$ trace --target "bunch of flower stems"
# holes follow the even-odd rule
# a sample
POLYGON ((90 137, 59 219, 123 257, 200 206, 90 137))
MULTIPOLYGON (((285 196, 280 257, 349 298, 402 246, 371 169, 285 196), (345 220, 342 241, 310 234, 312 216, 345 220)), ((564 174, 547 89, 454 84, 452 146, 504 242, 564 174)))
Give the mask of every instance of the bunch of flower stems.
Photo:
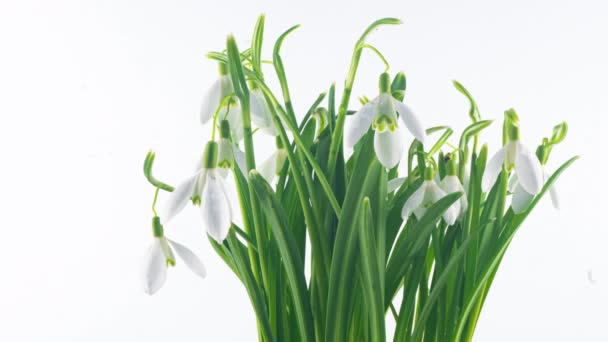
POLYGON ((422 121, 405 103, 406 78, 402 72, 391 77, 385 57, 365 39, 378 26, 400 24, 398 19, 386 18, 372 23, 357 41, 340 99, 333 84, 317 98, 306 113, 295 113, 280 52, 283 39, 298 26, 290 28, 277 39, 270 63, 262 58, 263 14, 257 21, 250 48, 240 51, 233 36, 228 37, 225 51, 207 54, 219 65, 220 76, 205 96, 200 121, 212 130, 211 139, 201 150, 197 172, 175 187, 156 179, 152 174, 155 153, 149 152, 143 168, 148 181, 155 187, 152 226, 153 243, 145 257, 143 277, 145 291, 151 295, 165 283, 167 269, 182 261, 196 274, 204 278, 206 270, 199 258, 188 248, 165 237, 165 225, 186 206, 199 209, 210 244, 245 287, 256 315, 260 341, 386 341, 388 319, 395 319, 394 341, 470 341, 499 265, 517 230, 546 192, 550 192, 554 206, 559 206, 554 181, 577 157, 568 160, 551 174, 545 166, 554 147, 564 139, 568 128, 565 123, 557 124, 552 133, 531 149, 521 142, 519 118, 512 108, 504 112, 502 148, 492 156, 479 141, 480 133, 493 122, 483 119, 470 93, 458 81, 453 84, 468 99, 470 124, 455 143, 450 143, 454 132, 447 126, 424 128, 422 121), (386 63, 387 69, 379 76, 379 93, 372 99, 360 98, 361 104, 353 104, 351 93, 363 51, 369 51, 386 63), (275 136, 277 151, 263 163, 255 159, 254 138, 263 134, 275 136), (271 64, 282 89, 277 95, 266 85, 262 65, 271 64), (155 204, 164 191, 168 193, 164 209, 157 214, 155 204), (230 203, 228 192, 235 191, 240 203, 230 203), (225 181, 229 176, 235 180, 232 189, 225 181), (242 226, 233 223, 240 212, 242 226))

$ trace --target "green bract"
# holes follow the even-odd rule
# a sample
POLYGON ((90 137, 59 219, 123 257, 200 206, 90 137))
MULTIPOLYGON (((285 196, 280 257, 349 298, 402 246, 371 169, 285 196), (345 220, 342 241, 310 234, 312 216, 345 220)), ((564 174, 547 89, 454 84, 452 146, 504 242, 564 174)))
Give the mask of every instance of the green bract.
POLYGON ((164 238, 162 225, 187 206, 199 209, 211 245, 246 288, 257 317, 260 341, 324 341, 328 342, 363 341, 383 342, 392 334, 395 341, 471 341, 478 319, 501 261, 515 233, 547 191, 558 204, 554 181, 577 157, 568 160, 551 175, 545 167, 553 148, 566 138, 567 123, 561 123, 536 146, 524 144, 526 135, 513 108, 504 112, 502 149, 490 154, 486 144, 479 144, 480 135, 493 121, 484 119, 470 92, 455 80, 454 87, 467 98, 469 124, 453 143, 454 130, 446 126, 426 128, 407 105, 405 73, 390 73, 387 59, 373 46, 366 42, 368 34, 380 26, 400 24, 398 19, 386 18, 372 23, 357 40, 340 99, 332 83, 304 113, 296 113, 281 55, 282 43, 298 26, 286 30, 275 43, 270 63, 262 56, 265 17, 261 15, 257 21, 249 49, 240 50, 234 36, 229 36, 225 47, 207 55, 220 66, 220 76, 205 96, 201 119, 213 138, 202 147, 198 171, 175 188, 151 176, 155 153, 150 152, 144 162, 144 175, 155 188, 154 204, 161 189, 169 194, 165 213, 154 214, 153 237, 160 240, 151 249, 144 286, 148 293, 153 293, 163 285, 167 259, 174 262, 169 242, 194 273, 204 276, 203 264, 184 247, 164 238), (379 70, 379 94, 361 95, 363 107, 351 100, 351 92, 362 55, 366 49, 382 60, 387 70, 379 70), (276 150, 264 163, 257 158, 254 141, 258 134, 274 135, 276 150), (271 63, 281 88, 278 94, 268 87, 262 64, 271 63), (223 178, 234 176, 239 203, 229 203, 223 178), (395 331, 390 335, 384 322, 388 313, 396 320, 395 331), (236 226, 231 218, 241 212, 243 228, 236 226), (305 274, 306 265, 310 263, 310 275, 305 274))

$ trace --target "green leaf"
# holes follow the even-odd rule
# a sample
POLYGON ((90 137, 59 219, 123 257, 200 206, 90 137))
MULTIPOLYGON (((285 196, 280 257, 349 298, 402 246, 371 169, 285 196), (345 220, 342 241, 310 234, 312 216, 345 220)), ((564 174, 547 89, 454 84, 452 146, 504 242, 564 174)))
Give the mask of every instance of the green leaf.
POLYGON ((265 18, 264 14, 260 14, 256 23, 252 40, 251 52, 252 58, 252 65, 255 72, 262 78, 263 73, 261 68, 262 62, 262 47, 264 31, 264 26, 265 18))
POLYGON ((287 222, 280 202, 270 187, 263 178, 256 170, 250 173, 250 180, 256 193, 258 199, 268 221, 273 236, 281 257, 291 292, 300 333, 303 341, 315 341, 311 309, 306 282, 304 275, 304 266, 299 257, 300 253, 293 237, 290 231, 287 227, 287 222))
POLYGON ((363 196, 372 190, 376 186, 381 165, 375 158, 372 141, 373 135, 368 132, 364 138, 362 146, 365 146, 356 154, 356 166, 349 182, 344 200, 343 209, 340 215, 331 263, 329 290, 327 306, 327 316, 325 340, 339 342, 346 340, 348 324, 350 313, 349 307, 353 305, 353 287, 345 287, 345 284, 354 284, 357 240, 357 230, 353 228, 363 196))
POLYGON ((359 228, 359 244, 360 250, 359 259, 359 263, 363 277, 363 282, 364 298, 371 326, 371 331, 372 341, 376 341, 380 342, 385 340, 384 312, 381 285, 381 274, 378 262, 378 253, 375 246, 376 242, 374 235, 375 228, 369 198, 363 200, 362 216, 357 225, 359 228))

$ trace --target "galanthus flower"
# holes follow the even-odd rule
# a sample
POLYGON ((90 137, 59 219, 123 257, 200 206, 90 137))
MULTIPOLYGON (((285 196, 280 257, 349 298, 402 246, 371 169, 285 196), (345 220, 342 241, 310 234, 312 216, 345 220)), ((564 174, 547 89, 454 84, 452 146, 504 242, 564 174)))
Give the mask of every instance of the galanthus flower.
POLYGON ((153 229, 154 241, 147 251, 144 257, 143 272, 143 280, 144 290, 147 294, 152 295, 162 287, 166 280, 166 272, 169 266, 175 266, 176 260, 173 250, 177 254, 193 273, 203 278, 207 275, 205 267, 199 258, 188 248, 180 244, 165 237, 163 229, 158 216, 153 217, 153 229))
POLYGON ((458 192, 464 193, 460 197, 458 201, 453 204, 452 207, 455 207, 459 218, 463 216, 466 211, 468 207, 468 202, 467 197, 465 194, 465 189, 460 181, 459 177, 457 175, 457 168, 455 163, 453 159, 449 159, 446 165, 446 175, 439 183, 439 187, 447 194, 458 192))
POLYGON ((165 212, 166 222, 182 211, 190 199, 194 205, 199 206, 203 219, 203 225, 208 234, 220 243, 225 239, 231 226, 232 218, 232 213, 227 193, 225 189, 224 181, 217 167, 218 151, 218 143, 211 141, 206 144, 202 167, 197 170, 195 174, 184 181, 175 188, 168 201, 165 212))
POLYGON ((275 177, 279 175, 284 165, 287 158, 288 153, 282 142, 278 136, 277 136, 276 140, 277 150, 267 159, 262 163, 258 169, 259 173, 265 178, 267 182, 272 184, 275 178, 275 177))
POLYGON ((371 127, 375 131, 374 138, 374 147, 376 155, 381 164, 387 168, 392 168, 397 165, 402 157, 405 143, 398 120, 397 113, 402 121, 413 136, 424 144, 426 134, 421 123, 417 117, 408 106, 393 97, 390 93, 390 80, 387 73, 383 73, 380 77, 380 95, 366 104, 357 112, 351 116, 347 117, 345 132, 345 145, 351 149, 371 127))
POLYGON ((226 178, 233 167, 235 163, 242 173, 246 175, 246 166, 245 155, 236 145, 231 142, 231 136, 229 124, 228 120, 222 120, 220 124, 220 138, 218 144, 218 159, 217 166, 222 177, 226 178))
MULTIPOLYGON (((437 185, 434 179, 434 172, 431 167, 427 167, 424 174, 424 180, 420 187, 408 198, 402 209, 401 215, 403 219, 407 219, 410 215, 414 214, 417 219, 421 219, 428 208, 442 198, 446 196, 446 192, 437 185)), ((451 205, 444 213, 442 217, 448 225, 453 225, 456 221, 459 215, 460 207, 459 205, 451 205)))
POLYGON ((230 96, 224 100, 221 106, 218 110, 218 116, 216 121, 217 128, 221 129, 221 122, 225 120, 229 122, 230 132, 232 138, 235 143, 240 142, 243 138, 243 126, 242 111, 241 106, 237 97, 235 96, 230 96))
POLYGON ((539 161, 535 154, 530 151, 527 147, 520 142, 519 135, 519 123, 516 121, 508 124, 507 133, 508 141, 489 161, 486 167, 482 180, 482 187, 485 192, 489 191, 492 186, 495 182, 503 167, 508 171, 514 170, 515 176, 517 177, 518 183, 528 194, 535 195, 539 193, 542 188, 543 182, 543 172, 539 161))
MULTIPOLYGON (((534 194, 529 193, 520 183, 519 179, 515 173, 509 180, 509 190, 513 195, 511 203, 511 207, 516 214, 519 214, 525 211, 534 198, 534 194)), ((560 205, 558 192, 554 183, 549 189, 552 204, 555 209, 559 209, 560 205)), ((546 158, 539 157, 541 164, 542 179, 543 183, 547 181, 551 174, 546 166, 543 162, 546 163, 546 158)), ((538 156, 538 151, 542 151, 542 146, 540 146, 537 152, 538 156)))
POLYGON ((200 114, 200 119, 202 124, 206 124, 215 114, 218 108, 226 97, 234 93, 233 86, 225 64, 220 62, 219 67, 220 77, 213 83, 204 96, 200 114))
POLYGON ((270 135, 275 136, 277 135, 277 131, 275 127, 270 109, 264 95, 263 91, 252 82, 250 94, 250 103, 251 119, 254 125, 255 125, 263 132, 270 135))

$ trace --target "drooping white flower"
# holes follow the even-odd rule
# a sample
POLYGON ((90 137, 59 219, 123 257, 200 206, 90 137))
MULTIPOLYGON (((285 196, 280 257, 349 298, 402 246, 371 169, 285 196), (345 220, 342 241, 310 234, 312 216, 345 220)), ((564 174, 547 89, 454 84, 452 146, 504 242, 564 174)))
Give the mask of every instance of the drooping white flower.
POLYGON ((235 163, 242 173, 246 175, 246 169, 245 154, 239 149, 237 145, 233 144, 230 139, 231 139, 230 126, 228 120, 222 120, 220 123, 220 138, 218 144, 218 157, 217 166, 222 177, 226 178, 233 167, 235 163))
POLYGON ((518 182, 525 191, 530 194, 535 195, 539 193, 543 184, 543 175, 541 165, 535 154, 519 141, 519 134, 517 131, 510 139, 489 161, 486 167, 482 180, 482 187, 485 192, 489 191, 495 182, 502 169, 503 165, 508 171, 514 169, 515 174, 518 178, 518 182))
POLYGON ((380 76, 380 95, 366 104, 356 113, 348 117, 345 123, 345 133, 344 140, 347 147, 352 148, 371 127, 375 131, 374 140, 374 147, 377 157, 381 164, 387 168, 392 168, 397 165, 402 156, 404 149, 404 141, 400 126, 398 122, 397 113, 406 127, 414 137, 424 144, 426 134, 420 121, 410 108, 396 99, 389 93, 390 85, 388 74, 385 73, 380 76))
POLYGON ((190 199, 194 205, 200 206, 201 214, 203 218, 203 225, 206 231, 217 241, 221 243, 226 237, 231 226, 232 220, 232 213, 228 195, 225 188, 224 181, 217 167, 217 160, 218 148, 217 143, 212 141, 207 144, 203 160, 204 164, 195 174, 187 179, 177 186, 171 194, 165 209, 165 223, 181 212, 190 199))
POLYGON ((243 128, 242 109, 238 99, 235 95, 225 99, 219 109, 217 118, 216 123, 218 129, 221 129, 221 122, 225 120, 229 123, 230 134, 234 142, 237 143, 243 139, 243 128))
POLYGON ((452 206, 457 208, 459 218, 463 216, 468 208, 468 202, 465 189, 457 175, 457 167, 454 159, 449 159, 446 164, 446 175, 439 183, 439 187, 447 194, 458 192, 464 194, 452 206))
MULTIPOLYGON (((426 212, 428 208, 439 200, 447 195, 445 191, 440 188, 436 183, 434 179, 434 172, 428 168, 425 172, 425 180, 421 185, 407 200, 402 209, 401 215, 403 219, 407 219, 410 215, 414 214, 417 219, 421 219, 426 212)), ((460 212, 460 203, 456 202, 446 210, 442 216, 445 222, 449 225, 453 225, 456 221, 460 212)))
MULTIPOLYGON (((513 195, 511 202, 511 208, 513 209, 514 213, 519 214, 525 211, 533 200, 535 195, 530 193, 524 189, 520 183, 518 178, 516 174, 510 178, 509 183, 509 190, 513 195)), ((549 189, 552 204, 555 209, 559 209, 560 205, 559 197, 557 189, 554 183, 549 189)), ((550 174, 547 169, 543 164, 542 167, 543 183, 547 181, 550 176, 550 174)))
POLYGON ((280 173, 285 163, 288 154, 287 150, 283 146, 279 139, 277 137, 277 150, 267 159, 263 162, 258 169, 259 172, 264 178, 268 183, 272 184, 274 180, 280 173))
POLYGON ((215 114, 218 108, 225 98, 233 93, 233 86, 230 77, 227 73, 225 64, 220 63, 219 67, 220 71, 220 75, 217 80, 213 83, 204 95, 200 115, 201 124, 206 124, 215 114))
POLYGON ((259 88, 255 87, 250 90, 250 103, 251 119, 254 125, 255 125, 263 132, 270 135, 275 136, 277 135, 277 131, 275 127, 270 109, 264 96, 263 91, 259 88))
POLYGON ((406 181, 407 177, 397 177, 399 178, 394 178, 388 181, 387 184, 387 193, 391 193, 395 191, 400 188, 402 184, 406 181))
POLYGON ((447 194, 458 192, 464 193, 459 199, 459 200, 452 205, 458 213, 457 217, 462 217, 466 211, 468 207, 468 203, 467 196, 464 194, 465 190, 459 179, 457 175, 447 175, 439 182, 439 187, 447 194))
POLYGON ((176 259, 173 250, 189 268, 194 273, 202 278, 206 277, 206 270, 204 265, 198 257, 188 248, 176 242, 165 237, 162 226, 158 217, 154 217, 153 224, 154 241, 148 249, 144 257, 143 264, 143 273, 142 271, 144 291, 151 296, 162 287, 166 280, 166 274, 168 267, 176 265, 176 259))

